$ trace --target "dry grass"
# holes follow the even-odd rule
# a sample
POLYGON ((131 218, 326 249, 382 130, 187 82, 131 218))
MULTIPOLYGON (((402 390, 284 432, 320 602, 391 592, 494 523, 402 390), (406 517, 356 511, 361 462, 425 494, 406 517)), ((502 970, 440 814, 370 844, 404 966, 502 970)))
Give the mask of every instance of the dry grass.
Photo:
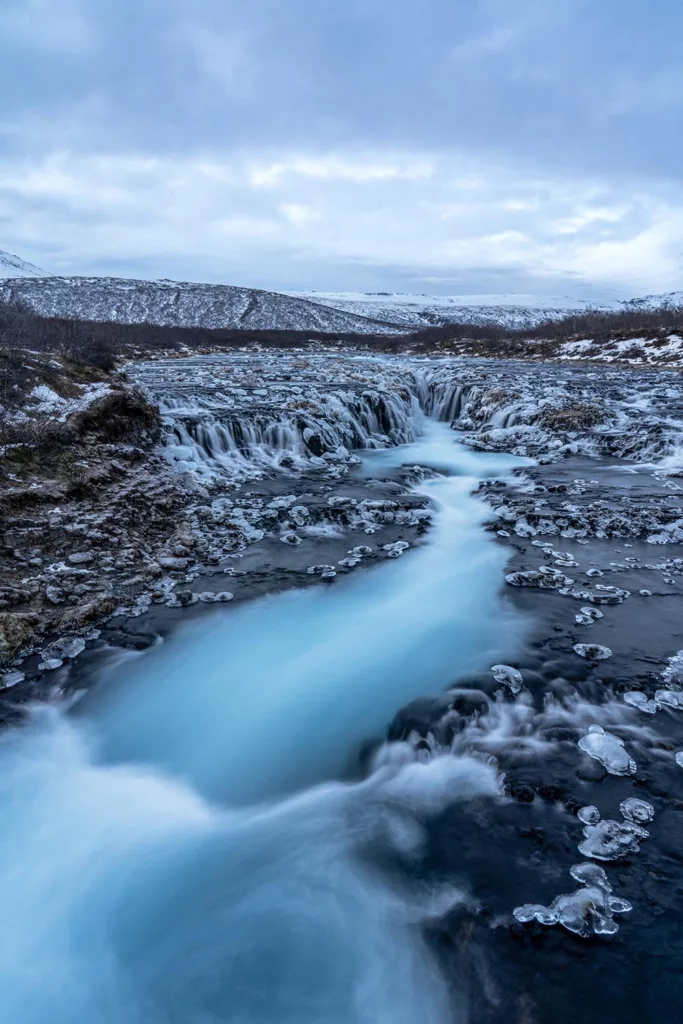
POLYGON ((589 403, 575 403, 559 409, 551 408, 543 409, 537 420, 539 425, 553 431, 567 431, 591 428, 603 422, 605 418, 605 411, 601 406, 589 403))

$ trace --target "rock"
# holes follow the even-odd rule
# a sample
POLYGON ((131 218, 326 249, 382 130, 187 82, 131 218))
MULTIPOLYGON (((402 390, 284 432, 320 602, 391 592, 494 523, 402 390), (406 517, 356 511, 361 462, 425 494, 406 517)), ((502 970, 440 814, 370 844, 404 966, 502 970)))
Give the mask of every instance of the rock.
POLYGON ((498 664, 491 667, 491 672, 495 680, 506 685, 514 695, 521 691, 523 683, 523 675, 519 670, 511 666, 502 664, 498 664))
POLYGON ((90 563, 95 559, 92 551, 85 551, 83 552, 78 552, 67 555, 67 561, 72 565, 82 565, 90 563))
POLYGON ((50 603, 54 605, 58 605, 64 602, 65 599, 65 595, 62 589, 52 585, 48 585, 45 590, 45 596, 50 603))
POLYGON ((683 685, 683 649, 667 659, 668 664, 662 673, 662 677, 666 684, 683 685))
POLYGON ((404 552, 410 547, 409 543, 404 541, 398 541, 391 544, 383 545, 383 549, 389 558, 396 558, 401 557, 404 552))
POLYGON ((182 571, 187 569, 189 565, 189 559, 175 556, 160 556, 157 560, 159 565, 164 569, 174 571, 182 571))
POLYGON ((597 661, 604 660, 612 656, 612 652, 610 648, 596 644, 575 644, 573 649, 577 655, 592 661, 597 661))
POLYGON ((512 798, 518 802, 523 803, 532 803, 536 797, 532 787, 522 782, 514 781, 507 786, 507 791, 512 798))
POLYGON ((82 625, 94 619, 113 614, 122 604, 132 604, 132 598, 125 596, 116 596, 108 594, 101 594, 89 601, 68 611, 63 617, 61 623, 62 627, 82 625))
POLYGON ((318 575, 323 579, 329 579, 336 576, 336 568, 332 565, 320 564, 322 565, 309 566, 306 571, 309 575, 318 575))
POLYGON ((15 670, 0 675, 0 687, 4 689, 10 688, 24 681, 25 677, 25 673, 15 670))
POLYGON ((543 567, 543 570, 518 571, 506 575, 505 580, 509 585, 517 587, 531 587, 543 589, 561 589, 573 585, 574 580, 563 575, 559 570, 555 570, 551 567, 543 567))
POLYGON ((49 658, 38 663, 38 669, 42 671, 51 671, 62 667, 63 661, 59 658, 49 658))
POLYGON ((0 666, 9 665, 18 653, 29 645, 36 635, 40 622, 40 617, 34 613, 0 612, 0 666))

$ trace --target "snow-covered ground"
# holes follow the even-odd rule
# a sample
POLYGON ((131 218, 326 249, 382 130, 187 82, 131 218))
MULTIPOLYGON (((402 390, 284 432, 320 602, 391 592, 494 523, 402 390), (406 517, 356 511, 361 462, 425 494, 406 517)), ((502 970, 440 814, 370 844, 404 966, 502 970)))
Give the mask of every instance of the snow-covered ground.
POLYGON ((42 277, 49 276, 46 272, 15 255, 0 249, 0 280, 4 279, 30 277, 42 277))
POLYGON ((560 318, 570 314, 596 308, 603 309, 621 308, 621 303, 606 303, 594 304, 567 296, 543 296, 523 293, 436 296, 432 295, 401 293, 318 292, 313 291, 290 294, 336 309, 417 329, 456 321, 474 324, 496 324, 508 327, 530 327, 550 318, 560 318))
POLYGON ((639 365, 645 364, 679 366, 683 355, 683 338, 676 334, 671 334, 665 337, 648 338, 642 337, 618 339, 584 339, 565 343, 559 348, 558 357, 563 360, 593 360, 601 362, 618 362, 639 365))

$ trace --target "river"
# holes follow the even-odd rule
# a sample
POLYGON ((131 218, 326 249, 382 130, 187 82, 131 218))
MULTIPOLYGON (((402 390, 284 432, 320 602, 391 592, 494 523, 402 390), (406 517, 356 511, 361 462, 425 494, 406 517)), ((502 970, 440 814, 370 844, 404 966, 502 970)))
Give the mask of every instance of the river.
POLYGON ((401 866, 419 860, 423 820, 448 803, 473 796, 497 799, 496 768, 465 754, 415 762, 400 745, 379 748, 374 770, 359 779, 358 756, 364 742, 380 741, 395 710, 416 696, 438 693, 462 676, 515 653, 524 624, 499 597, 506 552, 484 533, 485 506, 471 495, 479 478, 504 473, 523 461, 508 455, 477 454, 457 443, 447 425, 428 421, 416 443, 364 455, 363 473, 373 476, 401 463, 435 467, 440 475, 419 485, 439 510, 426 542, 396 560, 324 585, 283 593, 211 613, 179 629, 163 645, 121 665, 69 713, 37 708, 31 724, 1 737, 0 788, 4 840, 0 850, 0 905, 6 940, 0 967, 0 1018, 14 1024, 368 1024, 439 1024, 463 1012, 422 939, 422 926, 465 898, 456 888, 419 886, 401 866))

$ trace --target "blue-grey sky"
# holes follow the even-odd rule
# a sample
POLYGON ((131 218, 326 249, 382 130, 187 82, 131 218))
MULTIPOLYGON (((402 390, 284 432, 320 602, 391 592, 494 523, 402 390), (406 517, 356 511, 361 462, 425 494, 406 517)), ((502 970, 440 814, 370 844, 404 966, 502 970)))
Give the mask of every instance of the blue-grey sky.
POLYGON ((128 0, 1 0, 0 13, 0 246, 55 272, 208 280, 282 289, 393 290, 445 293, 519 291, 611 298, 683 288, 683 10, 680 0, 128 0))

